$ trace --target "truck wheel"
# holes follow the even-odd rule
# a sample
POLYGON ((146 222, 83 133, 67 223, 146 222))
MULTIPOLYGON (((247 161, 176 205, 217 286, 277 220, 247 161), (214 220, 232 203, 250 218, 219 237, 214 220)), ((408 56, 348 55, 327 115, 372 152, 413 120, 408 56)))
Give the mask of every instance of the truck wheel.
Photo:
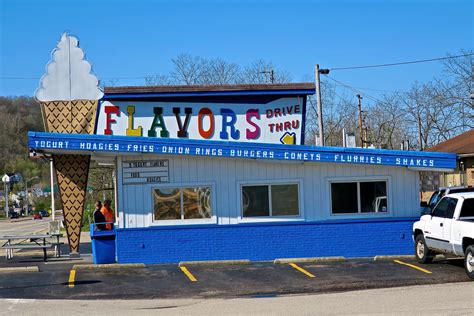
POLYGON ((471 245, 467 247, 465 254, 465 267, 467 275, 472 279, 474 279, 474 245, 471 245))
POLYGON ((433 259, 433 257, 430 252, 429 248, 427 246, 424 238, 422 234, 420 234, 416 237, 415 242, 415 252, 416 260, 420 263, 431 263, 433 259))

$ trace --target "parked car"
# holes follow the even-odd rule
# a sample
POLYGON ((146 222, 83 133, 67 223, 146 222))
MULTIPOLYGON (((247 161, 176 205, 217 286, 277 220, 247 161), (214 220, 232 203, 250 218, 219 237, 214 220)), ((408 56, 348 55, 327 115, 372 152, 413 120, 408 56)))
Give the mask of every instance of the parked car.
POLYGON ((40 210, 39 213, 40 213, 42 217, 47 217, 51 216, 48 214, 50 213, 45 210, 40 210))
POLYGON ((420 203, 421 209, 421 215, 425 215, 430 214, 432 210, 441 199, 445 195, 453 193, 474 192, 474 187, 472 186, 454 186, 452 187, 441 187, 432 194, 428 202, 424 202, 420 203))
POLYGON ((430 263, 436 254, 444 254, 449 256, 464 257, 464 260, 466 272, 471 279, 474 279, 474 192, 468 192, 464 193, 455 193, 446 195, 438 202, 429 215, 421 216, 420 220, 414 223, 413 228, 413 238, 415 242, 415 255, 418 262, 423 263, 430 263))
POLYGON ((15 219, 19 218, 19 214, 16 212, 12 212, 10 216, 10 219, 15 219))
POLYGON ((37 214, 34 214, 33 218, 34 220, 41 219, 42 219, 42 215, 39 213, 35 213, 37 214))

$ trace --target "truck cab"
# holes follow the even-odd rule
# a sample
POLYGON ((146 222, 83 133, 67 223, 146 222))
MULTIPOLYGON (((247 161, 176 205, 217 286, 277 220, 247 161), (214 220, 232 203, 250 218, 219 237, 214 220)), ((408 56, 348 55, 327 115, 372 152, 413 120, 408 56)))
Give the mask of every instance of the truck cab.
POLYGON ((465 257, 465 261, 466 271, 470 278, 474 278, 474 192, 446 194, 434 207, 429 215, 423 215, 413 226, 413 237, 415 241, 415 255, 419 263, 427 263, 431 262, 436 254, 441 254, 465 257))
POLYGON ((446 195, 455 193, 474 192, 474 187, 472 186, 454 186, 450 187, 440 187, 438 190, 434 191, 430 198, 428 202, 423 202, 420 204, 421 208, 421 214, 424 215, 430 214, 433 209, 442 198, 442 197, 446 195))

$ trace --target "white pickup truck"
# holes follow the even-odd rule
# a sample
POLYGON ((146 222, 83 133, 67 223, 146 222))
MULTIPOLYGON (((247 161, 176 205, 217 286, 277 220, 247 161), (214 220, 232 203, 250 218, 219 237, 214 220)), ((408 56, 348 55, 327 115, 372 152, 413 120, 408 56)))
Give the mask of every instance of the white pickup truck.
POLYGON ((466 271, 469 277, 474 279, 474 192, 460 193, 449 194, 443 197, 436 205, 433 209, 430 215, 423 215, 413 226, 413 236, 415 243, 415 255, 418 262, 423 263, 430 263, 436 254, 440 254, 451 255, 459 257, 464 257, 466 271))

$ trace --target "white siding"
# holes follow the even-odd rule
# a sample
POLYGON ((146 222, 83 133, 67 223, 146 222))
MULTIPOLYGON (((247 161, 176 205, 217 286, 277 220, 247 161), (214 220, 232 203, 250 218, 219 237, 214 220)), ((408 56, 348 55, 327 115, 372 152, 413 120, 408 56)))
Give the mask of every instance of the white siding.
MULTIPOLYGON (((349 218, 409 217, 419 215, 418 180, 418 172, 402 167, 324 163, 281 162, 245 159, 158 155, 147 155, 142 157, 136 156, 119 159, 119 170, 121 170, 121 160, 169 159, 169 176, 170 182, 162 185, 209 184, 213 186, 213 212, 217 217, 218 224, 235 224, 239 222, 240 210, 240 198, 239 185, 243 182, 253 182, 290 180, 300 183, 300 189, 301 207, 304 211, 304 220, 313 221, 332 219, 349 218), (368 214, 349 216, 330 216, 330 192, 329 179, 370 179, 371 177, 378 178, 387 178, 388 184, 389 213, 385 214, 368 214)), ((125 227, 146 227, 152 225, 152 188, 161 184, 124 185, 119 181, 119 198, 122 206, 120 212, 125 227)), ((119 180, 123 177, 119 171, 119 180)))

